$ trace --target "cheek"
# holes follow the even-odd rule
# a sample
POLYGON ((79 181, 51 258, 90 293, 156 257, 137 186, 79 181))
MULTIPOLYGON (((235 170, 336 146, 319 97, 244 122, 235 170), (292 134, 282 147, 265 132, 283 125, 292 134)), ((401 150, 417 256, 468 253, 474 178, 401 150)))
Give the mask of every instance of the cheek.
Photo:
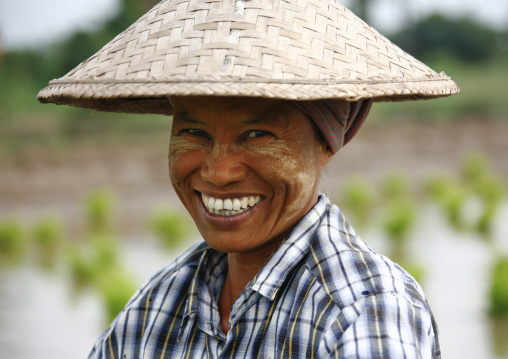
POLYGON ((203 147, 199 145, 187 142, 182 140, 177 137, 172 137, 170 142, 168 154, 168 169, 171 182, 177 192, 182 186, 186 178, 198 168, 203 152, 203 147))
POLYGON ((288 180, 288 191, 285 199, 284 216, 290 221, 295 218, 299 218, 304 215, 315 205, 317 198, 317 186, 320 174, 319 169, 315 162, 304 161, 302 157, 302 161, 299 164, 298 168, 288 180))
POLYGON ((312 206, 315 204, 315 199, 319 177, 319 173, 314 164, 304 163, 300 163, 299 169, 290 173, 288 178, 286 178, 288 185, 288 191, 286 201, 286 212, 288 217, 289 217, 296 213, 300 213, 304 209, 308 210, 312 206))
POLYGON ((287 198, 284 199, 285 204, 291 206, 287 209, 291 212, 296 211, 306 205, 316 188, 319 175, 319 168, 316 156, 308 151, 303 151, 285 146, 278 147, 280 148, 258 149, 252 151, 258 163, 262 164, 260 170, 264 175, 265 179, 270 182, 276 191, 275 195, 284 193, 287 198))
POLYGON ((172 184, 175 190, 177 190, 178 184, 179 183, 178 178, 181 178, 181 168, 179 164, 181 161, 182 163, 180 156, 173 155, 169 154, 168 161, 168 167, 169 177, 172 184))

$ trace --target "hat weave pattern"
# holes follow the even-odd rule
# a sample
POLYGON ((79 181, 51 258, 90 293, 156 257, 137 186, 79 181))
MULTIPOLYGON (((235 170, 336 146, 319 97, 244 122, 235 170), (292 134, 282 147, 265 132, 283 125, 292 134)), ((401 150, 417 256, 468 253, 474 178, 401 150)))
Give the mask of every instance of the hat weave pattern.
POLYGON ((311 100, 337 98, 353 101, 366 98, 382 101, 406 100, 447 96, 459 92, 458 86, 444 73, 439 74, 400 49, 335 0, 164 0, 90 58, 40 92, 38 98, 42 102, 72 105, 107 111, 170 114, 172 110, 167 97, 177 95, 249 96, 295 100, 311 100))

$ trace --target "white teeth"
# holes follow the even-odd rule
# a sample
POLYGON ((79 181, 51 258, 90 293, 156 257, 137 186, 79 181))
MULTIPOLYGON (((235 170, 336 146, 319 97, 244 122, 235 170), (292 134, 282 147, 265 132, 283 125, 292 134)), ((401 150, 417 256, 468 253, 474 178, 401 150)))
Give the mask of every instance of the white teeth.
POLYGON ((215 199, 214 208, 216 210, 222 210, 223 208, 223 200, 221 199, 215 199))
POLYGON ((232 205, 232 209, 236 211, 240 210, 241 208, 241 203, 239 199, 235 198, 234 200, 233 198, 232 205))
POLYGON ((248 199, 247 197, 243 197, 241 201, 241 208, 243 208, 243 209, 247 208, 248 204, 248 199))
POLYGON ((211 213, 224 216, 230 216, 238 214, 246 211, 250 207, 254 206, 261 201, 261 196, 256 196, 237 198, 227 198, 225 199, 210 197, 204 194, 201 195, 203 203, 211 213))

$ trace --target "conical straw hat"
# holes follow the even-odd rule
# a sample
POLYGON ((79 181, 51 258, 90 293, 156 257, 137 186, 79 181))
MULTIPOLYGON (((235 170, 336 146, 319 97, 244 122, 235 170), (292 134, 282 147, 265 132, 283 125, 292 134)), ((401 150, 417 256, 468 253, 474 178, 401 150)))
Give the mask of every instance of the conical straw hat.
POLYGON ((104 111, 171 114, 172 109, 167 96, 187 95, 244 96, 301 100, 336 98, 352 101, 364 98, 386 101, 432 98, 452 95, 459 91, 458 86, 444 73, 437 73, 396 46, 335 0, 164 0, 157 5, 93 56, 59 79, 53 81, 38 94, 40 102, 72 105, 104 111))

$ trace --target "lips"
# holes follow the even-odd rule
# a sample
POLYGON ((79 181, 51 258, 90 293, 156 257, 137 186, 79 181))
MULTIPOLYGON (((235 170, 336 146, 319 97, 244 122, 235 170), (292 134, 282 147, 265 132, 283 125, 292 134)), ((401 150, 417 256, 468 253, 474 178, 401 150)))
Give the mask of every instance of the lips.
POLYGON ((247 196, 235 198, 217 198, 205 195, 206 194, 201 193, 201 197, 203 204, 207 210, 211 213, 222 216, 231 216, 242 213, 253 207, 261 201, 261 196, 247 196))

